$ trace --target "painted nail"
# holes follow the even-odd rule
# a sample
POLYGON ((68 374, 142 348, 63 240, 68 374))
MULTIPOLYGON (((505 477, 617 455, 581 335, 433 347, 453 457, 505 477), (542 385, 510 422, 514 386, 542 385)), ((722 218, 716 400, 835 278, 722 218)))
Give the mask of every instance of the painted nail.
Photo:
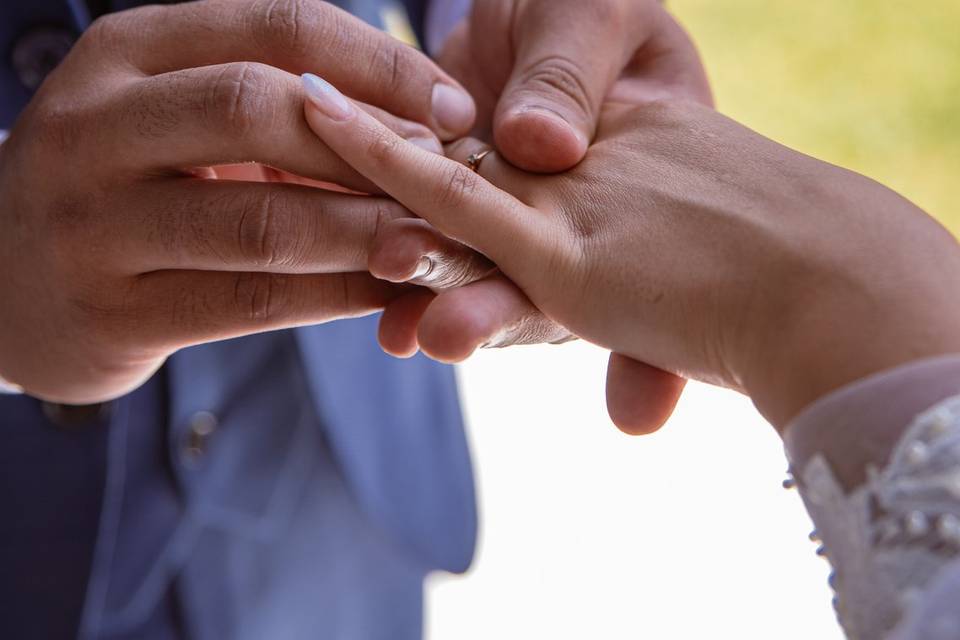
POLYGON ((348 120, 354 113, 354 108, 351 102, 332 85, 316 75, 310 73, 301 75, 305 91, 312 104, 329 118, 338 121, 348 120))
POLYGON ((475 117, 475 106, 472 98, 462 90, 443 83, 437 83, 434 87, 432 95, 432 109, 433 115, 439 127, 448 135, 459 135, 464 133, 472 124, 475 117))
POLYGON ((432 137, 416 137, 414 138, 409 138, 408 141, 413 144, 432 153, 443 155, 443 147, 437 139, 432 137))

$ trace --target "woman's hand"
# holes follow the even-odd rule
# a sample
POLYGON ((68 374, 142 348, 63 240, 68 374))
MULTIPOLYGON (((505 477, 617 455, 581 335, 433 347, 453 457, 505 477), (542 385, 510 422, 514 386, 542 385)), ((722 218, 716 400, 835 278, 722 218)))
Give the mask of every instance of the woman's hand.
MULTIPOLYGON (((518 171, 491 154, 483 161, 479 177, 458 161, 478 148, 466 141, 453 148, 451 160, 415 148, 351 105, 337 110, 334 89, 313 97, 305 112, 311 128, 361 174, 450 237, 486 254, 547 316, 583 338, 654 367, 747 392, 770 421, 780 426, 818 396, 867 374, 925 356, 960 350, 956 319, 959 315, 960 253, 952 236, 919 209, 872 181, 786 149, 708 109, 688 102, 661 102, 639 107, 608 109, 601 121, 596 142, 578 168, 558 176, 539 176, 518 171)), ((469 286, 433 300, 422 314, 421 331, 455 332, 468 311, 443 300, 469 286)))
MULTIPOLYGON (((540 172, 558 172, 570 169, 582 159, 595 134, 604 101, 637 104, 665 98, 689 98, 712 105, 710 86, 695 46, 678 22, 655 0, 475 0, 470 15, 448 39, 439 57, 440 65, 470 91, 478 105, 475 136, 496 141, 499 152, 519 168, 540 172)), ((512 282, 496 273, 489 274, 491 266, 470 258, 460 245, 442 237, 423 221, 399 220, 382 225, 378 233, 380 251, 374 251, 370 264, 372 272, 387 280, 423 284, 436 290, 458 287, 484 276, 486 280, 446 299, 470 310, 457 332, 424 332, 417 336, 419 314, 432 302, 428 291, 413 292, 390 307, 381 323, 381 345, 393 355, 410 355, 418 349, 437 359, 454 362, 467 358, 477 347, 561 342, 573 339, 569 331, 546 318, 512 282)), ((656 429, 669 417, 685 382, 677 377, 614 354, 611 361, 608 406, 617 423, 630 431, 656 429)))

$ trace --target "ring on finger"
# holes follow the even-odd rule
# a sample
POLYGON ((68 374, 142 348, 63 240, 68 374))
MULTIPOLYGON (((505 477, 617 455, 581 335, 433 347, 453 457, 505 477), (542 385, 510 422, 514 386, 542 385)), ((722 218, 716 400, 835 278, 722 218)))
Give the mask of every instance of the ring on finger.
POLYGON ((487 149, 482 151, 473 153, 468 156, 466 160, 466 164, 473 172, 478 173, 482 162, 494 149, 487 149))

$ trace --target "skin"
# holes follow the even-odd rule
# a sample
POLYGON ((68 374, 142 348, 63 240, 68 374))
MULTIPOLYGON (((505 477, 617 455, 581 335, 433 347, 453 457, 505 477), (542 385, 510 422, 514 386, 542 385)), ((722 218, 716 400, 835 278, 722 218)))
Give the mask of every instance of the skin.
MULTIPOLYGON (((959 315, 960 255, 955 239, 935 221, 897 194, 870 180, 787 149, 705 107, 686 101, 663 101, 637 107, 610 107, 603 112, 594 145, 574 171, 552 177, 520 171, 495 156, 484 161, 478 176, 461 163, 479 143, 467 141, 451 148, 451 158, 438 157, 407 143, 361 110, 333 111, 321 96, 312 96, 305 113, 312 130, 354 168, 444 234, 488 256, 547 317, 585 339, 629 358, 677 374, 748 393, 766 418, 780 429, 811 401, 853 380, 919 358, 960 351, 960 334, 954 329, 959 315)), ((458 305, 443 302, 456 291, 431 301, 420 319, 420 332, 456 330, 458 305)))
POLYGON ((468 18, 449 36, 438 58, 439 64, 466 87, 477 101, 478 119, 474 135, 492 142, 513 165, 530 171, 552 173, 568 170, 582 160, 596 132, 602 104, 612 101, 636 104, 666 97, 690 99, 712 105, 712 94, 699 56, 689 37, 671 15, 655 0, 477 0, 468 18))
POLYGON ((410 214, 391 200, 324 191, 299 184, 266 184, 246 181, 300 176, 286 182, 333 183, 359 191, 376 190, 310 133, 302 118, 302 90, 296 73, 321 68, 390 128, 439 152, 438 138, 450 139, 469 131, 476 113, 471 99, 453 79, 421 54, 327 3, 212 0, 166 7, 154 6, 111 15, 96 22, 35 96, 0 150, 0 266, 5 276, 0 282, 0 376, 47 400, 80 404, 112 399, 140 385, 177 349, 206 341, 369 313, 381 308, 397 290, 365 274, 368 247, 379 223, 410 214), (204 167, 248 162, 259 165, 215 170, 204 167), (438 86, 448 100, 437 103, 438 86))
MULTIPOLYGON (((519 168, 546 173, 566 171, 581 161, 595 135, 603 103, 642 104, 665 98, 685 98, 712 106, 709 83, 696 48, 677 21, 655 0, 476 0, 469 18, 450 35, 437 61, 470 91, 477 103, 478 117, 474 133, 519 168)), ((401 220, 381 226, 371 252, 370 271, 382 279, 423 285, 435 291, 458 287, 482 278, 485 282, 462 290, 445 299, 464 320, 446 330, 417 331, 420 314, 430 305, 431 293, 422 290, 408 294, 409 299, 389 307, 381 324, 380 341, 386 351, 402 358, 420 351, 443 362, 461 362, 477 348, 567 341, 575 338, 566 328, 549 319, 509 280, 422 221, 401 220), (428 272, 419 275, 416 268, 425 265, 428 272)), ((616 354, 611 357, 608 406, 617 424, 630 431, 653 431, 669 417, 685 383, 682 378, 616 354)))
MULTIPOLYGON (((9 303, 1 313, 0 376, 47 400, 78 404, 106 400, 135 388, 179 348, 206 341, 369 313, 410 289, 390 287, 358 273, 368 266, 370 245, 422 223, 386 199, 352 199, 303 187, 378 193, 377 189, 307 132, 299 113, 299 91, 292 74, 320 70, 368 112, 404 137, 431 150, 475 127, 495 135, 519 165, 542 170, 565 170, 582 159, 605 97, 637 102, 667 93, 709 100, 709 89, 696 52, 681 28, 652 1, 477 0, 470 19, 450 38, 441 58, 446 74, 416 52, 323 2, 211 0, 123 12, 99 20, 41 89, 0 151, 0 222, 8 232, 0 242, 0 265, 6 274, 0 293, 9 303), (460 99, 456 109, 436 102, 438 87, 459 89, 457 78, 484 101, 478 118, 472 98, 460 99), (531 166, 545 157, 551 165, 531 166)), ((503 342, 567 340, 570 333, 543 316, 508 279, 492 278, 494 295, 477 301, 475 312, 503 342), (530 329, 522 336, 512 328, 521 323, 530 329)), ((446 263, 445 285, 459 285, 491 272, 488 260, 459 246, 446 263)), ((668 398, 673 378, 635 363, 622 370, 649 377, 650 397, 668 398)), ((416 296, 392 307, 387 316, 415 321, 425 298, 416 296)), ((476 333, 465 338, 476 346, 486 339, 476 333)), ((426 242, 437 234, 427 225, 426 242)))

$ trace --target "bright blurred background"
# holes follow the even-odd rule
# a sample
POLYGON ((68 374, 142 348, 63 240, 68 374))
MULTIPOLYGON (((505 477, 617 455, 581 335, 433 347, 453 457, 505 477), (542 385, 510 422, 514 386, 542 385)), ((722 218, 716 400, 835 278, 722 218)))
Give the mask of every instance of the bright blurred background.
MULTIPOLYGON (((662 434, 635 440, 619 434, 606 417, 603 397, 605 354, 586 344, 481 353, 462 368, 462 383, 478 475, 482 524, 480 547, 473 570, 465 577, 438 576, 429 587, 429 633, 432 640, 509 638, 594 639, 839 639, 826 580, 828 569, 806 537, 811 525, 796 494, 780 488, 786 465, 778 439, 746 400, 729 392, 693 384, 662 434)), ((713 80, 720 110, 780 142, 887 183, 960 232, 960 1, 816 0, 773 2, 766 0, 671 0, 670 5, 698 41, 713 80)))

